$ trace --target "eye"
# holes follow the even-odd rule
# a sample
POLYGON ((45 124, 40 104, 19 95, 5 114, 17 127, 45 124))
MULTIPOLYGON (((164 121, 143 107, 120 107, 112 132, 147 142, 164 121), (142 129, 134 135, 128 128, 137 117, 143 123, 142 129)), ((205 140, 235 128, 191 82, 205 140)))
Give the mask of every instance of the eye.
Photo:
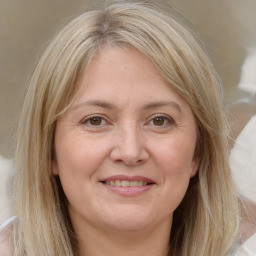
POLYGON ((98 116, 95 116, 88 118, 82 121, 82 123, 90 126, 100 126, 106 124, 106 122, 102 117, 98 116))
POLYGON ((94 117, 92 118, 91 118, 88 120, 91 125, 93 125, 97 126, 102 124, 102 118, 100 117, 94 117))
POLYGON ((157 117, 152 120, 154 125, 159 126, 161 126, 165 124, 166 120, 166 118, 162 117, 157 117))
POLYGON ((153 118, 150 122, 150 124, 155 126, 164 127, 170 125, 174 123, 173 119, 169 118, 171 117, 161 116, 157 116, 153 118))

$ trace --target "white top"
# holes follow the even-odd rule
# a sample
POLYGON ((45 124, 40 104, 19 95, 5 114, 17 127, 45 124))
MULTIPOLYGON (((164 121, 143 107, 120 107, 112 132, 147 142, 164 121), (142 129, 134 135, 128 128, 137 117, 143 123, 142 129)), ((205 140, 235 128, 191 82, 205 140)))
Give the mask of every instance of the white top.
POLYGON ((256 254, 256 233, 252 236, 246 241, 238 248, 236 256, 255 256, 256 254))
POLYGON ((256 203, 256 114, 250 120, 239 135, 233 148, 230 155, 230 166, 232 171, 232 175, 239 188, 239 193, 245 197, 256 203))
MULTIPOLYGON (((232 173, 234 179, 237 184, 240 194, 249 199, 256 204, 256 131, 256 114, 250 120, 239 135, 233 148, 230 155, 230 165, 232 173)), ((255 233, 239 247, 236 256, 256 256, 256 233, 255 233)))

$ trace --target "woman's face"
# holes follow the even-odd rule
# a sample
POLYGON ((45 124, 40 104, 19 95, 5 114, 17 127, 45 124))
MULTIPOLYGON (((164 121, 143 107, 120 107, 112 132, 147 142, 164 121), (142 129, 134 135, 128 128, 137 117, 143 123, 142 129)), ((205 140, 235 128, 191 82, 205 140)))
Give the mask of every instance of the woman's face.
POLYGON ((180 203, 187 189, 190 178, 197 172, 197 162, 193 158, 196 142, 196 124, 192 111, 188 105, 161 77, 156 69, 147 58, 135 50, 110 47, 104 47, 100 53, 96 55, 88 68, 84 72, 79 82, 80 90, 72 105, 57 122, 55 136, 55 149, 56 157, 53 164, 53 171, 55 175, 59 175, 63 189, 69 203, 69 211, 73 226, 82 227, 89 225, 107 230, 138 230, 154 228, 163 225, 171 227, 172 217, 173 212, 180 203))

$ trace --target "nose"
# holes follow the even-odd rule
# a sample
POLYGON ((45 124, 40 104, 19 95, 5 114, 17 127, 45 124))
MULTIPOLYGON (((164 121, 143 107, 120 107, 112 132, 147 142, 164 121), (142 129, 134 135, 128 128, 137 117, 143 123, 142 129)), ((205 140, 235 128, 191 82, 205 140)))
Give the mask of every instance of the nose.
POLYGON ((128 166, 137 166, 142 164, 146 162, 149 157, 149 155, 145 145, 146 145, 146 141, 141 131, 139 131, 139 128, 135 126, 126 126, 126 127, 122 129, 118 129, 117 133, 115 133, 113 140, 113 147, 110 154, 110 158, 115 162, 122 163, 128 166))

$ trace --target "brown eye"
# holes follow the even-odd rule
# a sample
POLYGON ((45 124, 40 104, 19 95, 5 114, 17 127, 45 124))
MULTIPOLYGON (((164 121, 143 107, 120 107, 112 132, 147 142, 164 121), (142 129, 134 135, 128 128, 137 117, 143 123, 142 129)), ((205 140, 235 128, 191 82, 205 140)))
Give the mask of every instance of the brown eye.
POLYGON ((165 124, 166 120, 166 118, 164 117, 157 117, 153 119, 153 124, 157 126, 161 126, 165 124))
POLYGON ((88 120, 89 124, 94 126, 98 126, 102 124, 102 118, 100 117, 94 117, 92 118, 91 118, 88 120))

